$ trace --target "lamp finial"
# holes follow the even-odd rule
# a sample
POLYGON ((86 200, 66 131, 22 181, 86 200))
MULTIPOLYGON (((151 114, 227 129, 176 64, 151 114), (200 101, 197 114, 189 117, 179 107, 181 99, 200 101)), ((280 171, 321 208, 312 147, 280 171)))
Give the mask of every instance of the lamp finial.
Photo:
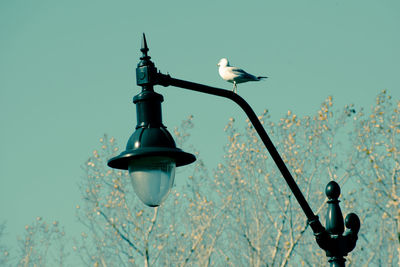
POLYGON ((143 35, 141 49, 140 49, 143 54, 141 58, 142 59, 150 59, 150 58, 147 54, 149 50, 149 48, 148 48, 145 34, 144 32, 143 35))

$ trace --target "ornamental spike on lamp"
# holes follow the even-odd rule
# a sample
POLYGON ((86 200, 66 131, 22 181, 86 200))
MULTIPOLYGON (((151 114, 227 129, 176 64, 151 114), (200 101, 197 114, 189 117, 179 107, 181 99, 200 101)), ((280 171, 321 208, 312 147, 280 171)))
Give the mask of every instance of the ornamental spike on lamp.
POLYGON ((175 168, 189 164, 195 161, 196 157, 177 148, 173 138, 162 122, 161 104, 163 101, 163 96, 154 92, 152 81, 157 73, 157 70, 147 54, 148 48, 144 34, 141 50, 143 54, 136 70, 137 78, 137 85, 142 86, 142 91, 133 98, 133 103, 136 104, 137 120, 137 124, 136 129, 129 139, 126 146, 126 150, 119 155, 113 158, 108 161, 108 166, 115 169, 129 170, 129 172, 134 189, 136 193, 143 203, 151 207, 159 206, 166 198, 174 182, 175 168))

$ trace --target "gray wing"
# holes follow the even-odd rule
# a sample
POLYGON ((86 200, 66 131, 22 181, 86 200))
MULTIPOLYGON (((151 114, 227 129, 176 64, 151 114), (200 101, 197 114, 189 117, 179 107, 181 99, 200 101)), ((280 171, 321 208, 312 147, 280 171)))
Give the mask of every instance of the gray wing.
POLYGON ((242 69, 236 67, 232 67, 231 72, 232 70, 232 73, 239 76, 243 78, 253 79, 257 80, 257 77, 253 75, 248 73, 242 69))

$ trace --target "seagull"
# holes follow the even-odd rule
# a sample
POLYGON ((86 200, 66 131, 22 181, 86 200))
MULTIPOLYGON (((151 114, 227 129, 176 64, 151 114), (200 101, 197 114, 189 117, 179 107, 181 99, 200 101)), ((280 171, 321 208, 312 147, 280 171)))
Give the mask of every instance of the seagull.
POLYGON ((226 58, 222 58, 217 65, 218 67, 219 65, 219 74, 222 78, 223 79, 229 82, 233 83, 233 92, 237 93, 237 84, 246 82, 251 81, 259 81, 263 79, 269 77, 261 76, 255 76, 237 67, 229 66, 229 62, 226 58))

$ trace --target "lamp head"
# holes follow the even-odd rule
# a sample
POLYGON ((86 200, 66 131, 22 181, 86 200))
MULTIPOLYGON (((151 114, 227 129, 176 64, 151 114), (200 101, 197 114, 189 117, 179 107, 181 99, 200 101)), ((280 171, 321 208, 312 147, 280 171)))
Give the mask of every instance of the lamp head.
POLYGON ((183 151, 177 147, 171 135, 162 123, 161 103, 163 100, 163 96, 154 92, 153 87, 156 83, 157 75, 157 70, 147 54, 148 50, 147 43, 143 34, 142 48, 141 50, 143 54, 136 70, 137 84, 142 87, 142 91, 137 95, 133 99, 137 112, 137 124, 136 129, 129 139, 126 146, 126 150, 116 157, 112 158, 108 161, 108 166, 116 169, 129 170, 133 186, 136 193, 144 204, 153 207, 159 206, 167 196, 174 182, 175 168, 189 164, 196 160, 194 155, 183 151))
POLYGON ((136 193, 143 203, 151 207, 159 206, 166 198, 174 182, 175 168, 189 164, 195 161, 195 156, 189 153, 187 153, 176 147, 175 143, 171 135, 164 126, 153 127, 150 125, 138 127, 129 139, 125 150, 119 155, 113 158, 108 161, 108 166, 115 169, 129 170, 129 172, 134 189, 136 193))
POLYGON ((129 139, 125 150, 119 155, 113 158, 108 161, 108 166, 116 169, 129 170, 132 184, 136 193, 143 203, 151 207, 159 206, 166 198, 174 182, 175 168, 189 164, 195 161, 195 156, 189 153, 187 153, 176 147, 174 140, 170 134, 164 126, 157 127, 138 127, 129 139))

